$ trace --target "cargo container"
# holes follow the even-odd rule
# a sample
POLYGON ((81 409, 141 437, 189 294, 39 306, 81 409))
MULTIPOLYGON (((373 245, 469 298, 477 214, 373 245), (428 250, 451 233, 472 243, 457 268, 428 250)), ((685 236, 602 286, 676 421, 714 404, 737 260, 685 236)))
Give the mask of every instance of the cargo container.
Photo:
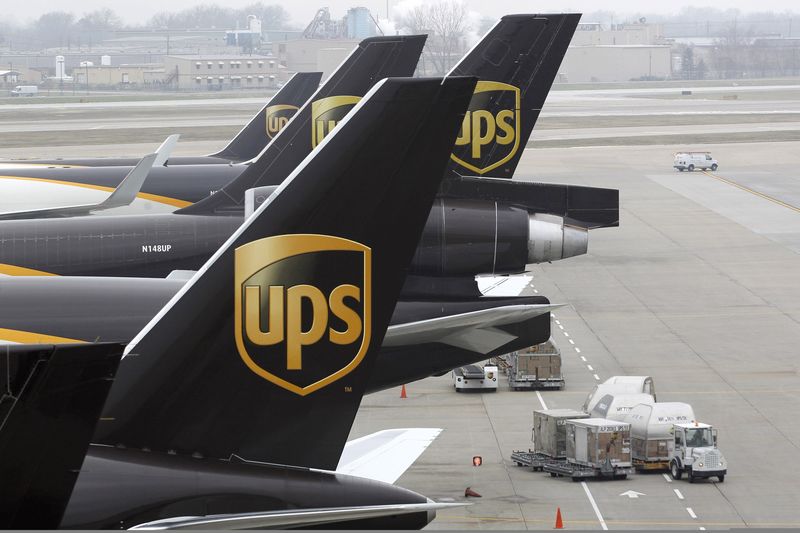
POLYGON ((624 421, 631 425, 632 460, 635 468, 639 470, 648 470, 667 469, 674 452, 674 424, 689 423, 695 420, 693 408, 689 404, 680 402, 657 402, 648 404, 644 403, 636 406, 625 416, 624 421))
POLYGON ((551 338, 544 343, 517 352, 513 352, 504 357, 509 364, 507 370, 509 386, 511 390, 553 388, 560 389, 564 387, 564 379, 561 369, 561 353, 551 338))
POLYGON ((630 437, 630 424, 602 418, 587 418, 566 420, 566 462, 544 464, 543 470, 554 476, 569 476, 576 482, 584 478, 597 477, 616 479, 625 479, 633 470, 631 460, 630 437))
POLYGON ((620 421, 626 421, 625 416, 636 406, 640 404, 650 404, 654 403, 653 397, 649 394, 639 393, 637 394, 607 394, 601 397, 589 413, 594 418, 605 418, 620 421))
POLYGON ((607 394, 648 394, 652 396, 654 403, 657 399, 653 379, 649 376, 612 376, 603 383, 595 386, 589 394, 582 408, 584 412, 590 413, 600 399, 607 394))

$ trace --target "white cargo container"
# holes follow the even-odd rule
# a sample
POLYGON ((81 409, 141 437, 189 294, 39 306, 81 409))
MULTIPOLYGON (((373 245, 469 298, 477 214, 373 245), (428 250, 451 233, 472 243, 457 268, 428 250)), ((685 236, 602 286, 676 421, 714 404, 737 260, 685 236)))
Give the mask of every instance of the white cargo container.
POLYGON ((589 414, 602 397, 608 394, 647 394, 652 396, 653 401, 657 401, 655 389, 653 381, 650 376, 612 376, 603 383, 595 386, 589 394, 581 410, 589 414))
POLYGON ((601 397, 592 409, 589 414, 592 418, 605 418, 618 421, 626 421, 625 416, 636 406, 640 404, 651 404, 655 402, 651 395, 642 393, 636 394, 607 394, 601 397))
POLYGON ((625 416, 624 421, 629 423, 631 427, 632 460, 635 467, 640 470, 667 469, 674 452, 674 425, 690 423, 695 420, 695 414, 690 404, 679 402, 645 402, 636 406, 625 416))

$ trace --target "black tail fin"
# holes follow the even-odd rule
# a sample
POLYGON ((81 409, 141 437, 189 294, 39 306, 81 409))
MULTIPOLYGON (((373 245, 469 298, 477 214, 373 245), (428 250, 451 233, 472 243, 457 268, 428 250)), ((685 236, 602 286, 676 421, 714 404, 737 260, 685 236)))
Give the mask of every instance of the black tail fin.
POLYGON ((456 175, 476 175, 506 178, 512 177, 579 21, 581 14, 555 14, 551 15, 511 15, 503 17, 459 63, 452 71, 451 75, 477 76, 480 80, 454 149, 449 170, 456 175))
POLYGON ((248 161, 258 156, 261 152, 287 122, 314 93, 318 88, 321 77, 321 72, 298 72, 290 79, 221 151, 210 155, 210 157, 216 157, 236 162, 248 161))
POLYGON ((259 208, 128 346, 98 429, 96 442, 222 458, 235 454, 250 460, 335 469, 434 198, 458 128, 475 85, 475 78, 445 79, 389 79, 379 83, 345 120, 306 158, 266 203, 259 208))
POLYGON ((0 529, 56 529, 60 523, 82 464, 124 347, 119 344, 93 344, 72 346, 5 346, 0 356, 0 529))
POLYGON ((237 178, 212 196, 175 212, 190 214, 205 214, 237 208, 243 208, 245 191, 260 186, 279 185, 311 151, 331 128, 346 115, 376 82, 384 78, 412 76, 425 42, 425 35, 412 36, 373 37, 363 40, 359 45, 310 99, 250 166, 237 178))

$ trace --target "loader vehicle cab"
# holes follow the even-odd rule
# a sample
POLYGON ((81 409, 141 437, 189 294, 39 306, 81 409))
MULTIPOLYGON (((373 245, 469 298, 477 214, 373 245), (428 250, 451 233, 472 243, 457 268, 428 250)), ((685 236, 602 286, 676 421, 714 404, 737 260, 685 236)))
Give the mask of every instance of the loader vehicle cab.
POLYGON ((697 422, 675 424, 673 428, 674 436, 674 447, 670 464, 670 472, 673 479, 680 480, 685 472, 691 484, 698 478, 718 477, 719 482, 724 482, 724 478, 727 472, 727 467, 725 458, 717 447, 717 432, 711 425, 697 422))

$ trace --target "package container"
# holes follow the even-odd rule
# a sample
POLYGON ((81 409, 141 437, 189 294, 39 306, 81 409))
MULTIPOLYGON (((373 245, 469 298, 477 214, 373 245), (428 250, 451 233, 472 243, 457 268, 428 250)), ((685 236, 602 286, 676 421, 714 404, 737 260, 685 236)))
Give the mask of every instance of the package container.
POLYGON ((590 416, 585 413, 571 409, 551 409, 547 410, 537 410, 533 412, 533 432, 532 436, 534 452, 542 454, 555 459, 562 459, 566 457, 566 421, 572 419, 584 419, 590 416))
POLYGON ((609 462, 612 467, 631 467, 631 456, 630 424, 613 420, 598 418, 587 418, 585 419, 571 419, 566 421, 566 448, 567 462, 599 469, 609 462))

